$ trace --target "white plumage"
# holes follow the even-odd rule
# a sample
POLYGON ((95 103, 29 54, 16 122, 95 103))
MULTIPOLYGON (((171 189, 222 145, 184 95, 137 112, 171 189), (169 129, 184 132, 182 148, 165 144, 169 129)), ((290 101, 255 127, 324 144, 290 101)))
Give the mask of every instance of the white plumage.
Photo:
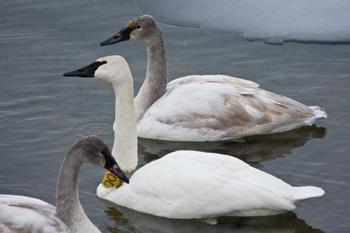
POLYGON ((221 216, 260 216, 277 214, 295 209, 295 203, 304 199, 321 196, 325 193, 322 189, 310 186, 302 187, 294 187, 275 177, 257 169, 236 158, 220 154, 191 151, 176 151, 144 166, 135 172, 131 178, 129 184, 125 184, 117 189, 106 189, 100 184, 97 193, 99 197, 113 202, 119 205, 145 213, 168 218, 190 219, 213 218, 221 216))
POLYGON ((39 233, 43 232, 48 233, 68 233, 69 231, 67 226, 57 217, 56 212, 56 208, 52 205, 38 199, 24 196, 16 195, 0 195, 0 232, 11 232, 9 233, 18 232, 24 232, 39 233))
MULTIPOLYGON (((122 206, 141 212, 167 218, 190 219, 202 219, 215 218, 221 216, 256 216, 277 214, 295 209, 295 202, 301 200, 314 197, 322 196, 325 191, 316 187, 293 187, 279 179, 252 167, 240 160, 226 155, 193 151, 178 151, 169 154, 138 169, 132 176, 129 184, 124 184, 118 188, 106 188, 100 184, 97 189, 97 194, 100 198, 108 200, 122 206)), ((134 105, 132 76, 126 61, 121 56, 109 56, 97 59, 102 65, 95 71, 94 76, 110 83, 116 91, 116 119, 113 152, 122 169, 130 171, 136 168, 137 160, 137 143, 135 111, 134 105)))

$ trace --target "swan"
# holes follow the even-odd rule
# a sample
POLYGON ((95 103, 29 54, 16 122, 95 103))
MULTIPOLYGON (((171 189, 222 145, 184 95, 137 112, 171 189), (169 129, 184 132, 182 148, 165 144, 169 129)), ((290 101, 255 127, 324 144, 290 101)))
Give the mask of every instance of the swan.
POLYGON ((43 233, 101 233, 86 215, 79 201, 79 186, 78 182, 80 166, 84 163, 89 163, 102 166, 128 184, 128 179, 122 172, 112 156, 107 146, 101 140, 94 136, 90 136, 77 142, 71 147, 64 160, 60 170, 56 190, 56 207, 48 203, 38 199, 30 197, 17 195, 0 195, 0 232, 7 233, 20 233, 22 232, 43 233))
POLYGON ((143 41, 147 48, 147 71, 145 80, 135 98, 137 121, 138 137, 145 138, 172 141, 207 141, 238 140, 250 135, 270 134, 287 131, 307 125, 312 125, 317 119, 326 118, 327 114, 319 106, 308 106, 286 97, 261 89, 257 83, 246 80, 224 75, 192 75, 175 79, 167 84, 167 64, 162 34, 153 17, 148 15, 143 15, 130 20, 121 31, 100 44, 104 46, 124 41, 143 41))
MULTIPOLYGON (((181 150, 170 153, 159 159, 145 165, 134 172, 130 179, 130 183, 115 187, 107 187, 104 182, 97 187, 97 197, 108 200, 121 206, 141 212, 161 217, 181 219, 214 219, 220 216, 249 216, 272 215, 294 210, 296 202, 309 198, 322 196, 324 192, 321 188, 310 186, 294 187, 271 175, 259 170, 236 158, 227 155, 187 150, 181 150)), ((130 171, 136 168, 138 159, 137 154, 136 115, 134 107, 133 79, 127 63, 121 56, 106 56, 98 59, 86 67, 73 71, 65 73, 64 76, 86 77, 94 77, 110 83, 116 92, 116 125, 114 123, 115 139, 112 153, 123 171, 130 171)))

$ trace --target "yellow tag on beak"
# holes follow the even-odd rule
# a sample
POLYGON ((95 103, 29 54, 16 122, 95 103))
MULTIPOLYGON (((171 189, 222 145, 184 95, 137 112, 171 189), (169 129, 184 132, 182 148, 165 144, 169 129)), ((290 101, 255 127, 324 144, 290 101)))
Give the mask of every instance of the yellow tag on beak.
POLYGON ((103 178, 102 182, 101 182, 104 187, 106 188, 110 188, 114 187, 117 188, 121 186, 122 185, 122 181, 116 176, 110 172, 108 171, 106 171, 103 178))

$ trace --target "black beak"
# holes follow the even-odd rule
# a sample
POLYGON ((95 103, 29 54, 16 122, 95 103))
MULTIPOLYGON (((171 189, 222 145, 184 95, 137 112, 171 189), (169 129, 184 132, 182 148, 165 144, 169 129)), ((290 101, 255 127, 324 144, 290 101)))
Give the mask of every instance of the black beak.
POLYGON ((95 62, 87 66, 80 69, 69 72, 64 73, 63 76, 70 76, 79 77, 90 78, 95 76, 95 72, 99 67, 100 66, 107 63, 106 61, 95 61, 95 62))
POLYGON ((120 168, 119 166, 111 155, 106 155, 105 158, 106 161, 105 168, 106 169, 115 175, 124 182, 129 183, 129 179, 128 178, 123 172, 120 168))
POLYGON ((131 33, 135 28, 127 27, 123 29, 116 34, 104 41, 100 43, 101 46, 105 46, 117 43, 124 41, 126 41, 130 39, 130 35, 131 33))

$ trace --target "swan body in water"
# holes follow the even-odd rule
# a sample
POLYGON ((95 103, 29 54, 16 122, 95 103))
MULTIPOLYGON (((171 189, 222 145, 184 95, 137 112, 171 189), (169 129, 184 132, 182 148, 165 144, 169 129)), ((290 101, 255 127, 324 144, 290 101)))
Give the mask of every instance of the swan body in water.
MULTIPOLYGON (((194 151, 183 151, 179 150, 166 155, 158 160, 149 163, 138 169, 132 176, 129 184, 124 184, 118 187, 107 188, 101 183, 97 189, 97 194, 100 198, 108 200, 122 206, 141 212, 167 218, 188 219, 211 219, 221 216, 251 216, 272 215, 296 209, 295 202, 306 199, 321 196, 325 193, 321 188, 310 186, 294 187, 275 177, 257 169, 236 158, 227 155, 194 151)), ((98 59, 90 65, 75 71, 65 73, 64 76, 93 77, 106 81, 112 85, 116 92, 116 110, 115 139, 113 149, 116 160, 122 169, 128 171, 135 169, 137 164, 137 148, 136 119, 134 105, 132 76, 126 61, 121 56, 109 56, 98 59)))
POLYGON ((90 163, 104 167, 127 183, 128 179, 122 172, 112 156, 108 148, 101 140, 96 137, 91 136, 79 141, 73 145, 67 154, 61 167, 58 179, 56 193, 56 207, 39 199, 17 195, 6 195, 0 194, 0 232, 5 233, 20 233, 24 232, 39 233, 100 233, 96 226, 92 223, 86 215, 79 201, 79 185, 78 181, 80 168, 83 163, 90 163))
POLYGON ((326 114, 319 106, 308 106, 286 97, 261 89, 258 84, 251 81, 224 75, 192 75, 179 78, 167 83, 167 64, 162 34, 153 17, 145 15, 137 17, 129 21, 120 32, 100 44, 104 46, 124 41, 143 41, 147 48, 147 70, 146 77, 135 99, 138 136, 144 138, 173 141, 215 141, 240 139, 247 136, 283 132, 307 125, 312 125, 317 119, 326 118, 326 114))

